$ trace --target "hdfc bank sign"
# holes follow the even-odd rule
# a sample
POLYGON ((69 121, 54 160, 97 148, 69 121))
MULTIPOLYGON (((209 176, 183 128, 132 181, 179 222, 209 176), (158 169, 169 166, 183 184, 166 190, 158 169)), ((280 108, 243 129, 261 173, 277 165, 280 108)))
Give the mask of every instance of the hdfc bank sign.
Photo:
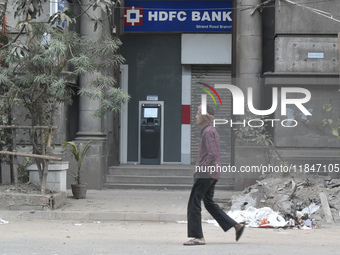
POLYGON ((125 1, 124 18, 124 28, 125 32, 225 32, 231 32, 232 26, 232 1, 125 1))

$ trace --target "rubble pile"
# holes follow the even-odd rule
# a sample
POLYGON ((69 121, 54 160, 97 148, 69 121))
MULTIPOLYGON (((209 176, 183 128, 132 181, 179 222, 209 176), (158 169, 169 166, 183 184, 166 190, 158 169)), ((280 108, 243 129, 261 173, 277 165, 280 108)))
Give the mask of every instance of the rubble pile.
POLYGON ((340 223, 340 179, 333 178, 330 176, 323 176, 316 174, 296 174, 274 174, 262 175, 255 184, 247 188, 242 192, 233 196, 231 209, 229 213, 235 218, 240 221, 245 220, 250 227, 284 227, 313 228, 325 223, 340 223), (268 219, 271 218, 272 222, 268 219))

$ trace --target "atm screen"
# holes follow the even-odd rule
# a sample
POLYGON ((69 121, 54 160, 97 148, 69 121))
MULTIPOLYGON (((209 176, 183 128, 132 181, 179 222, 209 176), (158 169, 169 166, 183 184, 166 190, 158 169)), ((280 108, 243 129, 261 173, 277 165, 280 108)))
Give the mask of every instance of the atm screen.
POLYGON ((157 118, 158 116, 158 108, 144 108, 144 118, 157 118))

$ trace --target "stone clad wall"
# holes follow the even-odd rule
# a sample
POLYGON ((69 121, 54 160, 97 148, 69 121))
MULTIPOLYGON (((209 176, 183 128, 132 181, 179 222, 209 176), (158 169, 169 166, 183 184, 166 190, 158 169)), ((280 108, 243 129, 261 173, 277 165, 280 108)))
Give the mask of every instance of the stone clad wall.
MULTIPOLYGON (((275 6, 275 26, 274 71, 265 73, 265 88, 268 93, 274 87, 300 87, 309 90, 311 94, 311 100, 303 105, 313 114, 306 117, 295 105, 289 105, 285 116, 281 116, 280 111, 276 111, 272 117, 276 119, 295 119, 299 124, 294 128, 286 128, 279 125, 272 129, 276 148, 287 161, 294 164, 320 164, 333 165, 339 161, 339 151, 340 141, 335 137, 323 126, 322 121, 329 118, 336 120, 340 108, 339 99, 339 43, 338 38, 339 22, 318 14, 308 8, 313 8, 336 15, 340 7, 340 1, 331 1, 310 3, 300 0, 293 0, 298 4, 303 4, 306 8, 288 3, 283 3, 275 6), (325 104, 331 104, 333 109, 330 113, 323 110, 325 104)), ((302 94, 290 94, 289 98, 301 98, 302 94)), ((324 175, 337 173, 323 173, 324 175)))

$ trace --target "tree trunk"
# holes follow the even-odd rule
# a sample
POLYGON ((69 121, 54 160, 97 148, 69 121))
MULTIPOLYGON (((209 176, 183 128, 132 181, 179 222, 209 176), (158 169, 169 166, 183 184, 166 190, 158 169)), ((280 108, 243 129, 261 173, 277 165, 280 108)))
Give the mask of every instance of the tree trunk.
POLYGON ((2 21, 7 12, 7 6, 8 0, 3 0, 1 4, 0 2, 0 10, 1 8, 0 15, 0 20, 2 21))
MULTIPOLYGON (((48 136, 46 146, 45 145, 45 137, 43 134, 43 139, 42 141, 44 150, 41 152, 45 155, 50 156, 51 152, 52 138, 53 129, 48 129, 48 136)), ((49 161, 45 159, 43 161, 43 176, 41 184, 41 194, 45 194, 46 193, 47 177, 49 165, 49 161)), ((54 124, 54 117, 56 109, 56 105, 57 101, 55 97, 52 104, 52 105, 50 121, 50 126, 53 126, 54 124)), ((42 133, 45 134, 45 132, 42 133)))
POLYGON ((44 160, 43 163, 42 173, 41 188, 41 194, 44 195, 46 194, 47 179, 49 164, 50 163, 46 160, 44 160))

